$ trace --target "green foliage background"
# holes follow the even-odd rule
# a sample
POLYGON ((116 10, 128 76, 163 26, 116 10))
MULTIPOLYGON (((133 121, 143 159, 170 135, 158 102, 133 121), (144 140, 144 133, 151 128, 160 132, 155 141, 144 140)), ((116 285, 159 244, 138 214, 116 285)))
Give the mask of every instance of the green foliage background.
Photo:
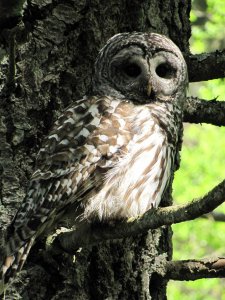
MULTIPOLYGON (((183 203, 203 195, 225 178, 225 128, 221 128, 206 124, 198 125, 185 124, 183 148, 181 154, 181 169, 175 174, 174 189, 174 199, 176 203, 183 203)), ((173 244, 174 248, 173 259, 199 259, 204 257, 221 256, 225 257, 225 223, 218 222, 208 219, 199 219, 193 221, 175 225, 173 225, 173 244)), ((225 48, 225 0, 194 0, 191 14, 192 28, 191 51, 194 53, 209 52, 225 48)), ((178 299, 187 300, 225 300, 225 279, 204 279, 191 282, 178 282, 170 281, 168 287, 168 300, 178 299)), ((220 79, 207 82, 195 84, 191 84, 189 93, 204 99, 210 99, 225 100, 225 79, 220 79)), ((221 205, 217 211, 225 213, 225 205, 221 205)))

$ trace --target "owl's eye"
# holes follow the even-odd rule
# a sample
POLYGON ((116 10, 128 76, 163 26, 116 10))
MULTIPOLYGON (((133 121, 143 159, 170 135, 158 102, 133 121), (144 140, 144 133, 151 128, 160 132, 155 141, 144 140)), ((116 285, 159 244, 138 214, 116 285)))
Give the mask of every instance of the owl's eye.
POLYGON ((159 65, 158 65, 156 69, 156 73, 159 77, 167 79, 171 79, 171 78, 175 77, 176 73, 176 69, 174 67, 167 63, 163 63, 159 65))
POLYGON ((134 78, 138 77, 141 73, 141 69, 140 66, 134 63, 129 63, 131 64, 126 64, 123 68, 123 72, 128 76, 134 78))

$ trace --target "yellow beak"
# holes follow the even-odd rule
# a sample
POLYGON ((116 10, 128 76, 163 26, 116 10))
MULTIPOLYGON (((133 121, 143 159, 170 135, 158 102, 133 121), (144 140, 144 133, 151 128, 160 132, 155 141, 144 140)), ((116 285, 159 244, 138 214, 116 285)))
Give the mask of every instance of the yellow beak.
POLYGON ((150 97, 152 89, 152 87, 150 83, 149 83, 147 87, 147 93, 148 97, 150 97))

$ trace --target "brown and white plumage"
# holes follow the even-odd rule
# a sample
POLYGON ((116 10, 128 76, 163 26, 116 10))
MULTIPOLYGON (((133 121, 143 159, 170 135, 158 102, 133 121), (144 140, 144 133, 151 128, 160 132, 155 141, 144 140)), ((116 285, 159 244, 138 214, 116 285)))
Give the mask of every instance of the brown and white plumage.
POLYGON ((66 210, 71 207, 77 215, 76 224, 79 231, 79 221, 83 224, 97 220, 105 222, 139 215, 154 207, 158 206, 169 180, 174 161, 175 153, 178 141, 178 133, 182 125, 182 111, 187 83, 187 74, 186 65, 178 48, 167 38, 158 34, 136 33, 124 33, 117 35, 110 39, 97 58, 92 86, 88 95, 66 110, 58 120, 41 148, 38 156, 36 169, 31 179, 26 196, 14 219, 9 227, 6 242, 6 257, 3 262, 2 276, 8 278, 21 268, 34 241, 52 222, 56 227, 66 210))

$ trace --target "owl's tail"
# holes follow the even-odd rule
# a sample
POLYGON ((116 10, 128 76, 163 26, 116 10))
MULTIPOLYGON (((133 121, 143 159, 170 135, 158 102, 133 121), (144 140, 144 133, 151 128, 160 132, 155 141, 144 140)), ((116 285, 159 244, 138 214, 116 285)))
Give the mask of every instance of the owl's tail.
POLYGON ((35 238, 36 237, 33 237, 27 241, 21 248, 19 248, 17 252, 12 255, 7 256, 5 259, 1 268, 0 275, 0 296, 6 290, 8 285, 12 283, 13 279, 18 272, 20 272, 26 260, 35 238))

